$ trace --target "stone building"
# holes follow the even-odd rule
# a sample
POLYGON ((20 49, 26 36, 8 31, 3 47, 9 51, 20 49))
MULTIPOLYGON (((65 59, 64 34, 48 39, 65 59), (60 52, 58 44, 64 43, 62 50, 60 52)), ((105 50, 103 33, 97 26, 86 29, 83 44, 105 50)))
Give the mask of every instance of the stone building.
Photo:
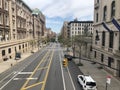
MULTIPOLYGON (((36 36, 37 38, 40 32, 40 35, 42 35, 44 34, 45 20, 45 18, 43 14, 42 17, 38 17, 38 16, 35 18, 34 19, 33 12, 28 5, 21 0, 0 0, 0 62, 9 59, 14 59, 17 52, 22 54, 26 52, 31 51, 31 46, 32 48, 31 42, 35 41, 33 42, 39 41, 35 39, 36 36), (37 24, 39 24, 33 27, 33 21, 37 21, 37 24), (43 22, 42 24, 40 23, 43 22)), ((35 45, 34 49, 35 47, 38 45, 35 45)), ((37 43, 33 43, 35 44, 37 43)))
POLYGON ((40 12, 40 10, 36 8, 35 8, 32 13, 33 19, 33 35, 34 39, 37 44, 36 43, 37 46, 35 47, 37 47, 41 46, 40 42, 41 43, 44 36, 45 28, 45 24, 46 24, 45 20, 45 16, 41 13, 43 12, 40 12))
POLYGON ((93 60, 96 62, 100 63, 102 67, 114 75, 120 77, 120 4, 119 6, 120 0, 95 0, 94 11, 94 26, 93 43, 93 60))

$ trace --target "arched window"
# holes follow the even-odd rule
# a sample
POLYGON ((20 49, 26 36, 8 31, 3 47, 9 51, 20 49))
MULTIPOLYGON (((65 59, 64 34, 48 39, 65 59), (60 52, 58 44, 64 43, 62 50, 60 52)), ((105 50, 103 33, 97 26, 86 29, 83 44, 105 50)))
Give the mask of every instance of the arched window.
POLYGON ((96 22, 98 22, 98 13, 96 13, 96 22))
POLYGON ((105 22, 107 15, 107 6, 104 6, 103 11, 103 19, 105 22))
POLYGON ((103 31, 102 34, 102 46, 105 46, 105 31, 103 31))
POLYGON ((115 1, 113 1, 111 5, 111 17, 114 17, 115 15, 115 1))
POLYGON ((109 48, 113 48, 114 36, 114 32, 112 30, 109 34, 109 48))
POLYGON ((97 3, 99 3, 99 0, 97 0, 97 3))

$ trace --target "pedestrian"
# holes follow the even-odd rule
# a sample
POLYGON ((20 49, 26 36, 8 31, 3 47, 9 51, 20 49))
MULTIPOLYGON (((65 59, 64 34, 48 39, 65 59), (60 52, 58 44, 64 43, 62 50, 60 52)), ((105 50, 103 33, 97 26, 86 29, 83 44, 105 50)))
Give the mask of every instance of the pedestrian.
POLYGON ((12 62, 11 64, 11 68, 13 66, 12 62))

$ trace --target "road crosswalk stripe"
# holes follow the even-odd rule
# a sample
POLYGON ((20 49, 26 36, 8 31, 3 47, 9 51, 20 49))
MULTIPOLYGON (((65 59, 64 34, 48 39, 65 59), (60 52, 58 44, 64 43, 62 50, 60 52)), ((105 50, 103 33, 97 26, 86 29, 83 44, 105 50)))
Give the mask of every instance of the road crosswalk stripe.
POLYGON ((18 74, 32 74, 34 72, 18 72, 18 74))
POLYGON ((12 80, 37 80, 39 78, 15 78, 12 80))

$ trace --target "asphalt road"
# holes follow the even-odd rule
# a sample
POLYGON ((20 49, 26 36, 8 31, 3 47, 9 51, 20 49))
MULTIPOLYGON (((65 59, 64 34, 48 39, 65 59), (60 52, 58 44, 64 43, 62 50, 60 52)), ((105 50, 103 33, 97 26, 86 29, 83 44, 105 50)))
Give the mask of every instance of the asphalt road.
POLYGON ((76 65, 71 61, 69 62, 68 67, 63 67, 62 64, 62 60, 64 59, 63 54, 64 56, 62 48, 60 48, 60 45, 55 43, 51 43, 50 45, 41 50, 29 57, 25 60, 14 66, 0 75, 0 90, 82 90, 80 86, 77 82, 77 76, 78 74, 82 74, 76 65))
MULTIPOLYGON (((32 90, 39 90, 42 85, 39 84, 44 84, 42 83, 41 83, 45 77, 46 73, 48 72, 47 67, 48 67, 51 60, 49 59, 51 59, 53 50, 48 49, 48 47, 47 47, 41 51, 38 52, 29 57, 25 60, 16 66, 15 66, 9 70, 0 75, 0 90, 24 90, 24 88, 27 88, 27 90, 31 89, 32 90), (41 85, 38 88, 34 89, 33 89, 35 85, 33 84, 36 84, 41 85)), ((53 45, 48 46, 50 47, 53 45)))
POLYGON ((63 82, 61 69, 60 62, 59 53, 61 52, 57 49, 59 49, 58 46, 60 45, 56 45, 56 48, 54 48, 54 54, 53 59, 49 73, 48 78, 46 84, 45 90, 64 90, 63 82))

